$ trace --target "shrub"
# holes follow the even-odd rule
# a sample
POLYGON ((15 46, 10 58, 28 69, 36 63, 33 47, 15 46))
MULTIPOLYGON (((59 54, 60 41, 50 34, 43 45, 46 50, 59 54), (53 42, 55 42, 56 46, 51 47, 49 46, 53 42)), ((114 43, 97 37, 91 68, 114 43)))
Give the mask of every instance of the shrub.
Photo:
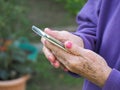
POLYGON ((26 28, 27 20, 25 16, 26 10, 26 8, 22 5, 23 3, 22 1, 24 0, 0 0, 0 14, 1 12, 0 19, 0 38, 8 38, 15 35, 15 33, 17 37, 17 33, 18 35, 20 31, 25 29, 26 28))
POLYGON ((55 0, 58 2, 63 2, 65 4, 65 8, 73 15, 76 15, 78 11, 82 8, 86 1, 87 0, 55 0))

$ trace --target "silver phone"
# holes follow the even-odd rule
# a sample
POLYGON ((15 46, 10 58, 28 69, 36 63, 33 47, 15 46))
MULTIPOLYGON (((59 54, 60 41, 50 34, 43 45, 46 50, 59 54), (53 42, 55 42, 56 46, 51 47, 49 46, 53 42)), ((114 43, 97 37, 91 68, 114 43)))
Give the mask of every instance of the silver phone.
POLYGON ((38 35, 44 38, 53 44, 57 46, 65 51, 67 51, 64 46, 63 43, 62 43, 56 39, 42 31, 41 29, 33 25, 32 28, 33 31, 38 35))

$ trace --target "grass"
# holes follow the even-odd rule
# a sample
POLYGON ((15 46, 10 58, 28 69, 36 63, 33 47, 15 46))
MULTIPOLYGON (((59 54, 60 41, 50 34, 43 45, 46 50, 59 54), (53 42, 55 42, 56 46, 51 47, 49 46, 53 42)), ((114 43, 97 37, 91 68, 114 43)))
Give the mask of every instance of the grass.
POLYGON ((29 81, 28 84, 27 90, 78 90, 78 89, 80 90, 82 86, 83 80, 83 78, 75 78, 70 76, 72 75, 67 74, 67 73, 60 69, 56 69, 52 67, 43 54, 40 54, 38 58, 38 61, 34 64, 35 72, 34 74, 29 81))

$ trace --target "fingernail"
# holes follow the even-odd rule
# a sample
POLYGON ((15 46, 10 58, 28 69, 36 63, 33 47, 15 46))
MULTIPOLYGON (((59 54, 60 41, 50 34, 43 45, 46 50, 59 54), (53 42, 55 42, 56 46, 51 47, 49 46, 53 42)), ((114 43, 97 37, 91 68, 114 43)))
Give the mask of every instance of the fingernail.
POLYGON ((45 30, 49 30, 49 28, 45 28, 45 30))
POLYGON ((59 68, 60 65, 59 62, 55 61, 54 64, 55 68, 59 68))
POLYGON ((48 60, 51 62, 54 62, 53 58, 51 57, 53 56, 48 56, 48 60))
POLYGON ((66 48, 70 49, 72 47, 72 43, 70 42, 66 42, 65 45, 66 48))
POLYGON ((48 28, 45 28, 45 31, 50 31, 52 29, 48 28))

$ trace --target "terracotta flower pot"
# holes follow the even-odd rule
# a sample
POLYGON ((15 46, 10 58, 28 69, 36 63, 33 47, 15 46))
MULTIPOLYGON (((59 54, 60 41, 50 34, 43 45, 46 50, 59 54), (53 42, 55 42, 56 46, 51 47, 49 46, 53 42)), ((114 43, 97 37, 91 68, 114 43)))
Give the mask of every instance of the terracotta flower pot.
POLYGON ((21 77, 17 79, 5 81, 0 81, 0 90, 26 90, 26 83, 30 76, 28 75, 21 77))

